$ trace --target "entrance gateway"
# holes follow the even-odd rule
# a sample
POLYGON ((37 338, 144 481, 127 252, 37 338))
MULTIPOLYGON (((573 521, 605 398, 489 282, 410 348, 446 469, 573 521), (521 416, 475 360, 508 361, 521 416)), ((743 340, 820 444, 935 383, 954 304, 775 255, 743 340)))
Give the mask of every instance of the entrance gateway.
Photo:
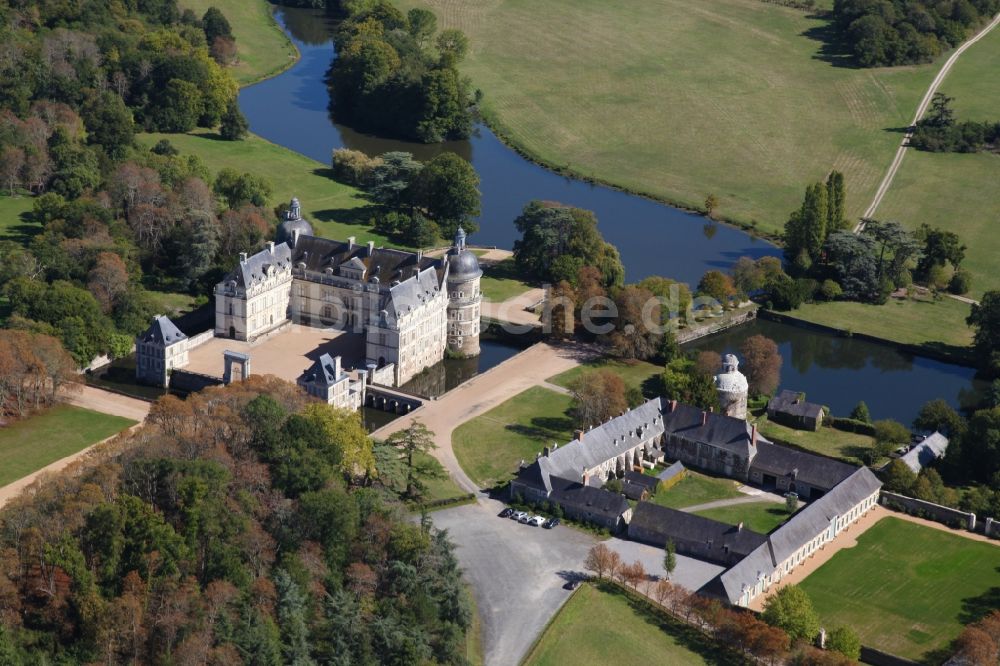
POLYGON ((234 363, 240 365, 240 375, 239 380, 244 381, 248 379, 250 375, 250 355, 244 353, 228 350, 224 350, 224 362, 225 364, 223 378, 223 382, 226 386, 232 383, 232 371, 234 363))

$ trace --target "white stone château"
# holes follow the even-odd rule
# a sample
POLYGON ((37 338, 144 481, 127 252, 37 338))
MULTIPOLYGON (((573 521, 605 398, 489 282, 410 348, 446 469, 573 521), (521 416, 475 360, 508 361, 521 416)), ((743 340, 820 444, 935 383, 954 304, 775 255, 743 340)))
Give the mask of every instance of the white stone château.
POLYGON ((352 236, 345 242, 316 237, 309 222, 302 217, 299 201, 294 198, 277 232, 277 240, 252 256, 241 254, 239 265, 216 287, 216 336, 251 341, 276 329, 290 320, 301 324, 337 328, 365 335, 365 363, 370 370, 390 369, 394 385, 402 385, 423 370, 443 360, 450 339, 455 351, 469 356, 479 353, 479 316, 481 296, 479 292, 479 267, 474 254, 465 248, 465 234, 460 230, 453 250, 441 259, 426 258, 422 253, 375 247, 373 241, 360 246, 352 236), (459 322, 454 335, 449 336, 449 325, 459 322), (458 270, 454 280, 450 279, 453 266, 458 270))
POLYGON ((189 338, 166 316, 157 315, 152 320, 150 327, 136 338, 136 379, 140 382, 165 387, 169 386, 171 369, 185 367, 188 363, 189 338))
POLYGON ((722 413, 735 418, 746 419, 748 402, 748 382, 745 376, 738 369, 739 363, 737 357, 732 354, 727 354, 723 359, 723 372, 715 376, 714 380, 722 413))

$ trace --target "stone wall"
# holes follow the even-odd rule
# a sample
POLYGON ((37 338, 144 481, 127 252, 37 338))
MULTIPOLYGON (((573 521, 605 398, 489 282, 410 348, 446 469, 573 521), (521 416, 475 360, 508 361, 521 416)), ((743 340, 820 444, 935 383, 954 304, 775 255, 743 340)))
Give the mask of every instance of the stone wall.
POLYGON ((380 368, 371 370, 370 375, 370 379, 371 383, 390 387, 395 385, 395 364, 390 363, 380 368))
POLYGON ((976 525, 976 514, 905 496, 882 490, 880 502, 888 508, 936 521, 951 527, 955 527, 975 531, 976 525))
POLYGON ((1000 520, 995 520, 992 518, 986 518, 984 525, 984 534, 988 537, 1000 539, 1000 520))

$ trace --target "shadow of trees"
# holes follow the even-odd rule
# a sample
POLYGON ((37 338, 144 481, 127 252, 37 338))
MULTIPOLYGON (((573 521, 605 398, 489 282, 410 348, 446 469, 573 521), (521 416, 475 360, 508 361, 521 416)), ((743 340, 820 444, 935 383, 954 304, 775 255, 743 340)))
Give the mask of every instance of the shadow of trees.
POLYGON ((823 23, 807 30, 801 34, 805 37, 819 43, 819 47, 813 58, 830 64, 835 67, 859 69, 860 66, 849 43, 842 38, 834 26, 832 12, 817 12, 809 16, 810 19, 822 20, 823 23))

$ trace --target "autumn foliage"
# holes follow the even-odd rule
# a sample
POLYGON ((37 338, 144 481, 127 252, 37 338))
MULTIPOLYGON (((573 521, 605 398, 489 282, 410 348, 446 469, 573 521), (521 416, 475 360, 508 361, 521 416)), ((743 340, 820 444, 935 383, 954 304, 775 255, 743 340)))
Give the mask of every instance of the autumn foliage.
POLYGON ((17 330, 0 330, 0 420, 11 417, 24 417, 30 412, 54 403, 61 388, 74 379, 76 365, 73 359, 63 348, 59 340, 50 336, 17 330))

